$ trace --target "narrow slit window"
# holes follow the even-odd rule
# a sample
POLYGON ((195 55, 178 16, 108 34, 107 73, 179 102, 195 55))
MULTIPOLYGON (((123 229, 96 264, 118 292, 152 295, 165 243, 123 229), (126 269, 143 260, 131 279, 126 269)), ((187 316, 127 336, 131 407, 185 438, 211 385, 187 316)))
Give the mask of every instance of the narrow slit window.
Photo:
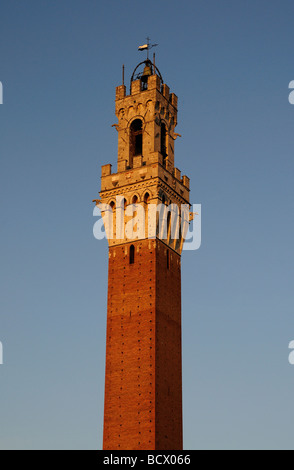
POLYGON ((169 240, 171 233, 171 212, 168 212, 167 221, 167 240, 169 240))
POLYGON ((168 249, 167 252, 167 259, 166 257, 167 265, 167 269, 171 268, 170 267, 170 253, 168 249))
POLYGON ((129 259, 129 264, 134 264, 135 252, 135 250, 134 245, 132 245, 130 246, 129 259))
POLYGON ((164 123, 161 123, 161 153, 163 157, 163 162, 165 163, 167 155, 166 140, 167 131, 166 133, 166 127, 164 123))

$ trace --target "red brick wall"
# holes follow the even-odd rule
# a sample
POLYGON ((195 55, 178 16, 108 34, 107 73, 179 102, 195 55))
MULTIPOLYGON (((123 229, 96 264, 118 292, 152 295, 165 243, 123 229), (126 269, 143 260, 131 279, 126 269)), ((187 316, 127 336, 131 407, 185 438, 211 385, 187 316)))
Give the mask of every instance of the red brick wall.
POLYGON ((157 268, 156 289, 156 403, 156 440, 155 444, 157 449, 162 450, 173 450, 182 449, 182 378, 181 355, 181 259, 179 255, 170 249, 159 240, 157 243, 157 255, 156 264, 157 268), (169 250, 170 262, 170 268, 167 270, 167 250, 169 250))
POLYGON ((166 256, 167 247, 159 240, 142 240, 134 243, 135 251, 135 264, 129 264, 129 250, 131 243, 109 248, 108 297, 104 420, 104 436, 103 449, 120 449, 182 449, 181 353, 181 314, 180 257, 170 249, 170 269, 167 269, 166 256))

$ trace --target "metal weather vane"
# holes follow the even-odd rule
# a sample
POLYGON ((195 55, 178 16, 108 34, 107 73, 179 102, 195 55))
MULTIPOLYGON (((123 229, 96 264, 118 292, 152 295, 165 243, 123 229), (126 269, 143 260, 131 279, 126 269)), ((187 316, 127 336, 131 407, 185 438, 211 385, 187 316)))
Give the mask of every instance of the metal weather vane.
POLYGON ((151 46, 150 42, 150 38, 148 36, 147 39, 146 37, 147 43, 143 45, 138 47, 138 50, 141 51, 147 50, 147 60, 149 60, 149 50, 153 48, 154 47, 158 46, 158 44, 152 44, 151 46))

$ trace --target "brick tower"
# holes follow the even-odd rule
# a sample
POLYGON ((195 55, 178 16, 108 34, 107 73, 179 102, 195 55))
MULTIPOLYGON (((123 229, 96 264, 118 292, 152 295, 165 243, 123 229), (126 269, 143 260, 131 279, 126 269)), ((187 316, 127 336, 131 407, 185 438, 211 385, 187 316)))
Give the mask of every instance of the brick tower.
POLYGON ((147 59, 136 67, 131 79, 130 94, 126 95, 126 86, 122 84, 116 88, 116 115, 119 123, 114 125, 118 133, 118 156, 117 173, 112 173, 110 164, 102 166, 100 202, 110 205, 115 227, 113 234, 109 239, 108 296, 103 449, 116 450, 178 450, 182 449, 182 379, 181 356, 181 255, 183 240, 179 238, 172 238, 170 217, 165 238, 160 237, 158 233, 152 238, 148 238, 148 217, 144 215, 146 223, 142 233, 132 239, 126 236, 126 225, 131 218, 127 207, 136 207, 136 214, 141 205, 147 211, 151 204, 176 205, 180 210, 181 204, 189 204, 189 178, 182 175, 174 165, 174 142, 177 136, 174 131, 177 124, 177 97, 163 81, 160 72, 153 62, 147 59), (123 225, 119 229, 115 222, 118 218, 118 211, 124 215, 123 225))

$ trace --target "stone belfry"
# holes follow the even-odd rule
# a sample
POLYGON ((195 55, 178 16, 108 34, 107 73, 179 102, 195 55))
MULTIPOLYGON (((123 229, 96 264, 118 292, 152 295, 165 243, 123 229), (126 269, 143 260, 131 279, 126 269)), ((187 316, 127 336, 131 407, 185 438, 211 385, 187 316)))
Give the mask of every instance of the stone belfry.
POLYGON ((182 204, 189 204, 189 178, 181 173, 174 165, 174 143, 177 136, 175 129, 177 122, 177 96, 169 90, 154 62, 147 59, 136 67, 131 78, 129 95, 124 83, 116 88, 115 112, 119 122, 115 126, 118 133, 118 153, 117 172, 112 172, 110 164, 102 166, 100 202, 109 205, 114 222, 113 233, 109 240, 108 293, 103 449, 114 450, 181 450, 183 445, 182 438, 182 387, 181 342, 181 254, 183 241, 182 237, 172 238, 170 218, 168 218, 166 237, 148 237, 148 216, 144 215, 146 224, 140 235, 131 239, 126 235, 126 224, 131 218, 127 208, 143 206, 146 215, 149 207, 160 204, 168 206, 172 203, 180 209, 182 204), (124 217, 122 226, 118 229, 116 222, 119 211, 124 217))

